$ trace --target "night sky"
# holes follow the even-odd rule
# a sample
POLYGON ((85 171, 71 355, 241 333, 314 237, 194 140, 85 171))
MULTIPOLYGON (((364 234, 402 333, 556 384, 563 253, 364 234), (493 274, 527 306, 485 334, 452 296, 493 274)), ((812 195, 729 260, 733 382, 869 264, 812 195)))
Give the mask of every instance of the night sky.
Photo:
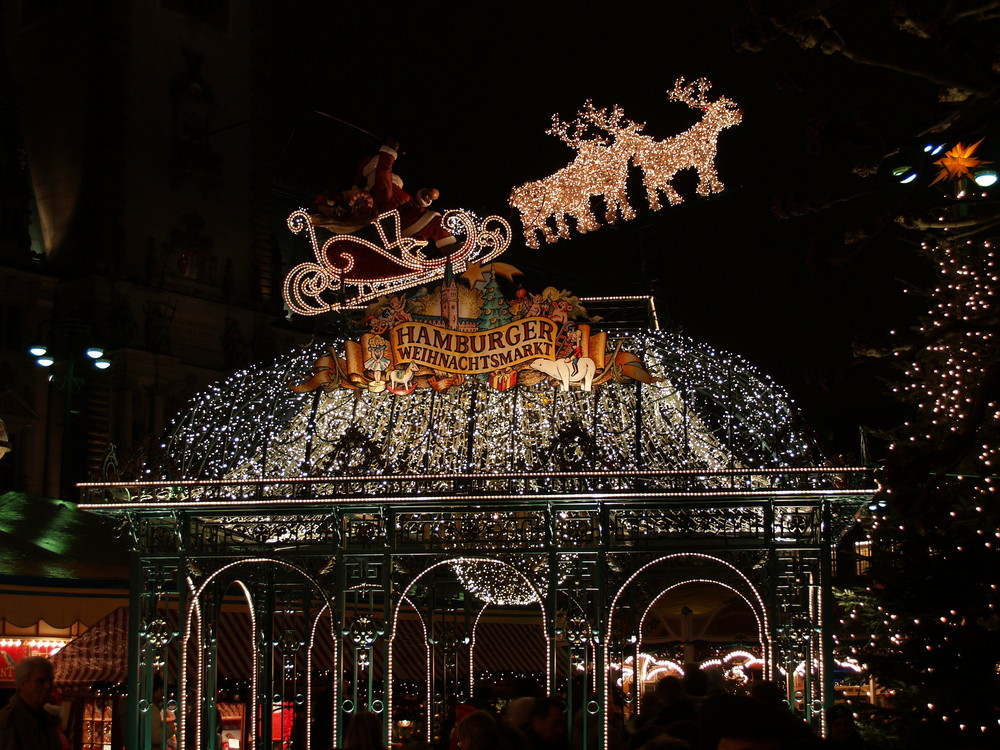
MULTIPOLYGON (((442 189, 441 207, 462 207, 510 218, 516 239, 503 259, 528 272, 527 286, 558 285, 582 295, 655 293, 670 325, 699 340, 741 355, 787 387, 829 452, 857 457, 859 425, 890 427, 900 416, 882 380, 891 373, 883 364, 861 365, 852 357, 852 341, 884 338, 892 328, 911 326, 923 304, 903 292, 904 284, 925 283, 929 275, 911 250, 918 237, 905 237, 891 219, 929 188, 899 185, 890 168, 919 160, 927 138, 918 134, 942 111, 935 86, 913 77, 800 47, 785 37, 756 53, 734 49, 732 26, 752 21, 744 1, 696 3, 614 3, 592 12, 575 3, 506 4, 459 11, 416 9, 379 15, 363 6, 307 4, 310 11, 271 19, 263 58, 284 103, 275 119, 275 177, 302 190, 304 203, 321 190, 348 186, 357 159, 378 146, 378 140, 311 111, 319 110, 381 136, 397 135, 405 152, 395 167, 411 187, 430 183, 442 189), (660 139, 688 128, 701 113, 669 100, 665 93, 681 75, 689 81, 703 76, 744 109, 744 123, 721 133, 717 167, 727 191, 707 198, 697 196, 691 170, 675 182, 687 202, 652 214, 638 185, 629 193, 639 218, 574 240, 530 250, 523 246, 518 218, 506 203, 511 187, 550 174, 570 161, 575 153, 546 131, 555 112, 568 120, 589 97, 599 107, 617 104, 660 139), (777 217, 773 207, 803 206, 817 200, 833 207, 787 219, 777 217), (897 147, 900 151, 865 179, 852 173, 855 164, 874 163, 897 147), (875 240, 844 244, 860 227, 875 240)), ((881 3, 840 3, 854 10, 841 20, 859 45, 909 64, 961 65, 954 51, 897 30, 881 3)))

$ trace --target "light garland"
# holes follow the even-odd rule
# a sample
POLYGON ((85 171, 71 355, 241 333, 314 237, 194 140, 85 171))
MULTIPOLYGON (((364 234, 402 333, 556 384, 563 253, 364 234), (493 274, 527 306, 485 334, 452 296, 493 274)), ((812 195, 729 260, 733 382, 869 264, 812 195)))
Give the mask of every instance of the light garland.
MULTIPOLYGON (((388 656, 387 705, 395 705, 393 700, 395 681, 393 675, 393 651, 399 616, 400 611, 404 605, 410 607, 416 615, 421 628, 422 638, 425 648, 425 662, 426 674, 430 675, 432 670, 431 659, 431 650, 428 643, 429 636, 427 626, 423 616, 415 605, 409 598, 406 593, 403 593, 391 616, 392 626, 387 648, 388 656)), ((424 684, 425 693, 425 729, 427 742, 431 742, 432 736, 432 723, 431 718, 433 713, 432 690, 431 680, 426 680, 424 684)), ((387 721, 387 743, 389 747, 393 746, 394 729, 394 722, 387 721)))
POLYGON ((646 618, 653 610, 658 601, 674 589, 692 583, 707 583, 719 586, 732 592, 741 598, 751 610, 758 628, 758 639, 765 645, 768 640, 768 634, 764 631, 766 616, 766 612, 761 609, 762 602, 756 590, 751 589, 756 596, 757 602, 753 601, 742 591, 729 584, 716 579, 696 578, 692 577, 664 588, 660 592, 647 606, 640 617, 638 631, 640 635, 645 629, 646 618))
POLYGON ((641 133, 645 125, 628 120, 619 107, 597 109, 589 99, 573 121, 563 124, 555 114, 547 134, 554 135, 579 152, 570 164, 547 177, 513 188, 509 203, 520 212, 526 244, 533 248, 539 247, 538 234, 549 243, 570 237, 567 217, 574 219, 578 233, 596 231, 600 226, 590 209, 590 199, 602 197, 607 205, 605 220, 610 224, 634 218, 635 212, 628 200, 626 187, 630 162, 641 169, 650 209, 661 209, 659 194, 664 194, 672 206, 684 201, 673 185, 674 177, 683 169, 694 168, 699 178, 697 193, 704 196, 724 190, 714 165, 718 138, 722 130, 740 124, 743 113, 733 101, 724 96, 712 102, 706 96, 712 84, 703 77, 686 86, 681 77, 667 95, 673 100, 704 111, 703 119, 684 132, 662 141, 641 133), (555 224, 555 234, 549 223, 551 219, 555 224), (587 135, 596 131, 607 135, 587 135))
MULTIPOLYGON (((186 476, 201 487, 246 481, 246 499, 263 497, 296 504, 280 481, 269 485, 268 480, 315 482, 315 477, 340 472, 343 482, 368 476, 374 484, 390 464, 394 477, 471 476, 512 473, 543 477, 560 475, 553 451, 561 433, 570 441, 570 428, 592 434, 594 447, 565 454, 567 477, 589 471, 625 477, 651 469, 706 473, 701 493, 740 491, 724 478, 729 471, 815 467, 820 460, 785 391, 742 360, 672 334, 657 332, 633 337, 626 344, 644 356, 651 373, 662 382, 628 387, 609 382, 600 393, 554 393, 544 385, 500 391, 480 387, 474 380, 444 392, 418 391, 405 398, 357 397, 349 390, 324 393, 314 413, 312 398, 291 392, 285 385, 311 370, 318 348, 291 355, 266 368, 245 370, 200 394, 178 420, 164 448, 172 482, 179 497, 163 496, 160 501, 175 502, 196 489, 183 490, 186 476), (368 463, 336 471, 341 443, 350 429, 360 431, 370 449, 368 463), (601 399, 598 421, 579 423, 580 416, 593 413, 593 400, 601 399), (636 451, 637 413, 641 417, 642 444, 636 451)), ((330 485, 330 494, 343 497, 345 493, 330 485)), ((362 455, 352 442, 352 461, 362 455)), ((781 488, 760 475, 768 488, 781 488)), ((487 494, 492 494, 488 480, 481 488, 487 494)), ((829 487, 824 480, 815 489, 829 487)))
MULTIPOLYGON (((323 589, 312 575, 301 567, 280 559, 258 558, 249 558, 227 563, 214 572, 198 585, 189 577, 187 581, 191 596, 187 611, 188 615, 182 642, 181 654, 180 695, 189 696, 187 682, 189 651, 194 650, 197 679, 193 696, 195 728, 195 747, 201 747, 201 734, 203 723, 203 709, 206 704, 204 681, 205 674, 202 611, 202 599, 213 580, 230 568, 264 564, 282 567, 294 572, 318 594, 324 605, 310 624, 312 628, 326 610, 332 611, 331 604, 323 589)), ((258 648, 252 648, 252 669, 250 705, 256 707, 259 699, 258 670, 258 648)), ((253 597, 247 585, 242 580, 235 580, 246 600, 250 616, 252 633, 257 634, 257 620, 253 597)), ((178 750, 184 750, 184 728, 187 712, 182 710, 179 717, 178 736, 178 750)), ((311 694, 312 686, 311 669, 307 681, 307 692, 311 694)), ((251 731, 249 748, 253 750, 255 731, 251 731)), ((337 654, 336 639, 334 639, 334 658, 337 654)))
POLYGON ((486 604, 505 606, 514 606, 525 605, 541 601, 539 595, 531 586, 524 574, 506 562, 481 560, 466 558, 458 558, 450 561, 452 570, 467 592, 486 604))
MULTIPOLYGON (((313 696, 312 685, 314 671, 313 662, 314 649, 320 630, 320 626, 325 614, 329 624, 328 634, 332 645, 332 663, 335 665, 339 664, 340 639, 334 634, 333 612, 328 601, 326 601, 317 613, 311 625, 309 644, 307 655, 307 694, 313 696)), ((312 747, 312 733, 314 718, 314 700, 308 700, 306 708, 306 721, 307 747, 312 747)), ((332 736, 337 738, 340 711, 334 710, 332 720, 332 736)))

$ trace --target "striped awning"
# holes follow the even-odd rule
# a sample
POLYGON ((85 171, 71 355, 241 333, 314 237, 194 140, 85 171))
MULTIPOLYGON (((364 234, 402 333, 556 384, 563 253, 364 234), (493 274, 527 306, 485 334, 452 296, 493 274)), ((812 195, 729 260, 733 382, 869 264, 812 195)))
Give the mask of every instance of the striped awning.
POLYGON ((546 644, 541 624, 528 624, 486 621, 480 623, 476 630, 476 637, 474 651, 474 668, 476 672, 544 672, 546 668, 546 644))
POLYGON ((127 651, 123 646, 128 643, 128 608, 119 607, 72 641, 51 658, 54 668, 55 684, 62 688, 92 684, 96 682, 123 682, 127 673, 127 651))
MULTIPOLYGON (((123 645, 128 643, 128 607, 122 607, 115 610, 68 644, 53 657, 57 685, 64 687, 88 685, 98 682, 124 682, 127 677, 127 652, 123 645)), ((253 660, 253 643, 250 613, 222 611, 216 625, 218 671, 220 676, 238 679, 251 677, 253 660)), ((307 643, 304 617, 276 612, 274 624, 275 638, 289 630, 301 643, 307 643)), ((313 669, 333 669, 333 639, 325 633, 316 637, 316 645, 313 651, 313 669)), ((167 675, 177 675, 179 670, 179 648, 176 641, 167 651, 167 675)), ((178 627, 178 616, 174 609, 166 614, 167 626, 176 632, 178 627)), ((295 656, 297 668, 305 668, 305 649, 299 649, 295 656)), ((196 666, 193 661, 188 665, 189 675, 193 676, 196 666)))
MULTIPOLYGON (((514 672, 527 673, 546 672, 546 645, 541 625, 505 622, 481 621, 476 629, 474 644, 463 644, 458 647, 457 657, 461 664, 460 673, 465 674, 471 653, 475 673, 492 672, 514 672)), ((422 628, 416 619, 400 619, 393 645, 393 676, 397 679, 422 681, 427 675, 427 649, 422 628)), ((435 649, 433 670, 440 675, 444 671, 443 656, 440 649, 435 649)), ((375 660, 381 660, 383 651, 380 645, 375 648, 375 660)), ((458 633, 459 638, 464 638, 464 633, 458 633)))
MULTIPOLYGON (((127 677, 127 652, 123 645, 128 643, 128 609, 121 606, 71 642, 53 657, 57 685, 64 687, 88 685, 98 682, 124 682, 127 677)), ((541 672, 545 670, 546 648, 541 626, 535 624, 482 621, 476 630, 474 657, 474 672, 541 672)), ((253 642, 250 615, 244 611, 222 611, 216 625, 218 672, 221 677, 244 679, 251 677, 253 660, 253 642)), ((423 630, 418 619, 400 618, 393 648, 393 675, 395 679, 423 681, 427 674, 427 650, 423 630)), ((306 647, 294 648, 294 642, 309 644, 306 620, 299 614, 275 613, 273 634, 276 640, 288 632, 297 670, 306 669, 306 647)), ((329 629, 329 617, 323 616, 313 645, 311 666, 313 670, 332 670, 334 666, 334 645, 329 629)), ((167 675, 176 675, 179 671, 177 642, 168 648, 167 675)), ((385 648, 384 641, 380 639, 374 650, 372 666, 381 677, 385 648)), ((464 670, 468 664, 470 645, 461 645, 457 653, 464 670)), ((345 669, 353 669, 354 649, 346 648, 344 656, 345 669)), ((167 614, 168 627, 177 630, 177 612, 172 611, 167 614)), ((436 672, 443 669, 441 651, 435 648, 436 672)), ((196 664, 190 662, 188 674, 193 677, 196 664)))

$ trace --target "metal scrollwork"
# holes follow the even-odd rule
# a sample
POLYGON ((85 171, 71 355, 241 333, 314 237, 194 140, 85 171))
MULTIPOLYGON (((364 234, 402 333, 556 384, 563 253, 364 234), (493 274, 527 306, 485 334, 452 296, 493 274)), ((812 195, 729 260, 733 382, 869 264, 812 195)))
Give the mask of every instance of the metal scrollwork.
POLYGON ((439 546, 443 550, 451 550, 471 548, 505 550, 513 548, 536 548, 545 541, 544 514, 540 511, 496 512, 431 514, 417 513, 400 514, 396 521, 396 544, 405 545, 439 546))
POLYGON ((302 645, 300 640, 293 630, 286 630, 281 633, 276 644, 276 646, 282 657, 282 661, 283 669, 287 672, 291 672, 294 670, 296 653, 302 645))
POLYGON ((363 648, 367 648, 373 645, 380 635, 384 632, 378 625, 376 621, 367 616, 359 616, 352 623, 349 630, 349 636, 351 641, 356 647, 363 648))
POLYGON ((153 650, 153 665, 156 667, 162 667, 165 662, 165 656, 164 651, 166 646, 173 638, 173 633, 170 629, 168 623, 162 618, 158 617, 146 623, 142 631, 142 634, 148 644, 153 650))
POLYGON ((587 618, 580 616, 575 616, 566 620, 563 629, 563 637, 572 645, 586 645, 592 640, 592 628, 587 618))

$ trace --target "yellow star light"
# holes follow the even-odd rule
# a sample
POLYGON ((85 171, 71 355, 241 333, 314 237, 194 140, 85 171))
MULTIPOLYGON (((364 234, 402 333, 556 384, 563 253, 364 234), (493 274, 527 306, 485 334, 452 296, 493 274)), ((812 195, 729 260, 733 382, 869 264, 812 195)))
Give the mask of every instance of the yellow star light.
POLYGON ((524 275, 521 271, 512 265, 504 263, 481 263, 477 261, 472 261, 467 264, 467 269, 464 273, 460 274, 460 278, 466 279, 469 283, 470 287, 475 287, 477 282, 486 283, 485 274, 492 271, 497 276, 501 276, 513 282, 513 275, 524 275))
POLYGON ((973 178, 971 170, 981 164, 987 164, 991 162, 981 160, 972 156, 976 148, 982 143, 982 139, 966 148, 960 141, 954 148, 946 152, 946 156, 933 163, 941 167, 941 170, 931 185, 943 179, 948 178, 956 181, 963 177, 973 178))

